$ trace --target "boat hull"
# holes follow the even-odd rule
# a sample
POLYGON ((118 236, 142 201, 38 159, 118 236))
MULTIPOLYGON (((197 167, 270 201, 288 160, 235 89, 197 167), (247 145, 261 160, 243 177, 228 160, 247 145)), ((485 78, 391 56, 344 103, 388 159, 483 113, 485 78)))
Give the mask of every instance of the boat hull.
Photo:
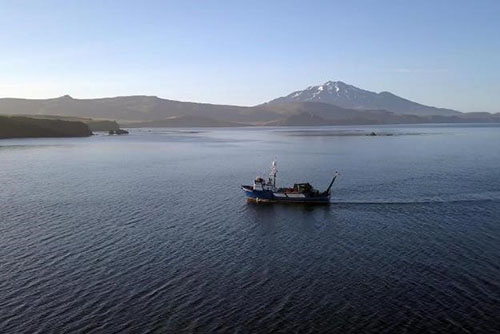
POLYGON ((299 203, 322 204, 330 204, 330 195, 316 195, 312 196, 308 194, 300 193, 286 193, 274 192, 270 190, 255 190, 250 186, 242 186, 243 191, 244 191, 248 201, 255 202, 288 203, 299 203))

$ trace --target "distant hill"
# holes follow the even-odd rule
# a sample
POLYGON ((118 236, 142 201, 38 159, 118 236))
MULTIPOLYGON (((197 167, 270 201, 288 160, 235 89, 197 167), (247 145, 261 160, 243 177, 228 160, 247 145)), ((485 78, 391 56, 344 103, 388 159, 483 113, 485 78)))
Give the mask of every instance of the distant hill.
MULTIPOLYGON (((150 121, 161 120, 177 116, 202 116, 220 119, 230 116, 234 119, 239 119, 239 115, 244 113, 249 107, 243 107, 184 102, 162 99, 155 96, 129 96, 93 99, 75 99, 67 95, 57 98, 44 100, 7 98, 0 99, 0 114, 35 114, 54 115, 125 121, 150 121)), ((245 116, 241 115, 241 120, 245 121, 245 116)))
POLYGON ((286 96, 272 100, 267 104, 275 104, 301 102, 318 102, 330 104, 350 109, 363 110, 368 109, 380 109, 390 111, 399 114, 408 114, 420 116, 438 115, 443 116, 457 115, 461 113, 452 109, 439 108, 423 105, 400 97, 388 92, 377 93, 361 89, 345 83, 341 81, 329 81, 321 85, 315 86, 311 86, 303 90, 296 91, 286 96))
POLYGON ((199 116, 176 116, 167 119, 161 120, 142 122, 131 122, 122 125, 129 128, 134 127, 231 127, 246 126, 246 123, 239 123, 217 120, 210 118, 199 116))
POLYGON ((92 133, 88 126, 84 122, 45 119, 37 119, 25 117, 18 117, 0 116, 0 139, 13 138, 55 137, 86 137, 92 135, 92 133))
POLYGON ((5 98, 0 99, 0 114, 17 115, 32 115, 29 117, 73 119, 87 123, 94 130, 116 130, 119 124, 124 127, 222 127, 266 125, 279 126, 362 124, 431 123, 483 122, 500 122, 500 114, 478 113, 461 113, 454 110, 430 107, 406 100, 389 93, 375 93, 366 91, 338 82, 328 82, 323 85, 311 87, 303 91, 299 91, 267 103, 251 107, 185 102, 163 99, 153 96, 129 96, 93 99, 75 99, 69 96, 51 99, 27 99, 5 98))

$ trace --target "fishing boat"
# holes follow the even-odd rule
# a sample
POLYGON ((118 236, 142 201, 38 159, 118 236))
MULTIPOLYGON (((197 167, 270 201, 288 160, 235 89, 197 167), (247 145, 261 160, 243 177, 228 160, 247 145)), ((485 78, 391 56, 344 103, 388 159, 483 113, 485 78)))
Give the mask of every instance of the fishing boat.
POLYGON ((272 162, 271 172, 267 181, 263 177, 258 177, 254 180, 253 185, 242 185, 241 187, 247 197, 247 200, 253 202, 267 202, 300 203, 323 204, 330 204, 330 191, 334 182, 339 174, 336 172, 326 190, 321 192, 308 183, 297 183, 292 186, 294 187, 282 188, 277 188, 276 183, 278 170, 277 167, 277 162, 276 160, 272 162))

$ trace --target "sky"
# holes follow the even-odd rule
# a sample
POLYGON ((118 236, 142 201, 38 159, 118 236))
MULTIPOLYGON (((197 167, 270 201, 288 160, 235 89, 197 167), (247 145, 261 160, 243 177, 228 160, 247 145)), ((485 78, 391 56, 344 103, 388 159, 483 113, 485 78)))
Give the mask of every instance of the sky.
POLYGON ((189 1, 117 1, 52 1, 0 0, 0 97, 51 98, 68 94, 75 98, 86 98, 129 95, 154 95, 173 100, 242 105, 256 105, 283 95, 331 80, 339 80, 373 92, 387 91, 420 103, 466 111, 500 112, 500 1, 431 0, 427 1, 380 0, 324 1, 215 1, 207 0, 189 1))

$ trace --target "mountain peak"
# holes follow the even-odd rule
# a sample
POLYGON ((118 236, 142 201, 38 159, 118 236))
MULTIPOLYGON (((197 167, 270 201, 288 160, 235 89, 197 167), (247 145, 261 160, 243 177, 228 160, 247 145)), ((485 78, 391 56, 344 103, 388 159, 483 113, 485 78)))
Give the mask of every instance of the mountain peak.
POLYGON ((306 90, 296 91, 286 96, 278 98, 269 102, 269 104, 303 102, 318 102, 330 104, 349 109, 364 110, 385 110, 393 112, 397 114, 429 115, 456 115, 458 112, 454 110, 432 107, 419 104, 397 96, 392 93, 385 91, 378 93, 361 89, 352 85, 339 81, 328 81, 321 85, 307 87, 306 90))
POLYGON ((323 85, 328 86, 347 86, 344 82, 340 81, 328 81, 323 84, 323 85))
POLYGON ((341 82, 332 81, 328 81, 321 86, 319 87, 326 87, 327 90, 335 90, 337 93, 340 89, 340 87, 344 84, 341 82))
POLYGON ((388 91, 382 91, 378 94, 381 95, 392 96, 396 96, 396 95, 388 91))

